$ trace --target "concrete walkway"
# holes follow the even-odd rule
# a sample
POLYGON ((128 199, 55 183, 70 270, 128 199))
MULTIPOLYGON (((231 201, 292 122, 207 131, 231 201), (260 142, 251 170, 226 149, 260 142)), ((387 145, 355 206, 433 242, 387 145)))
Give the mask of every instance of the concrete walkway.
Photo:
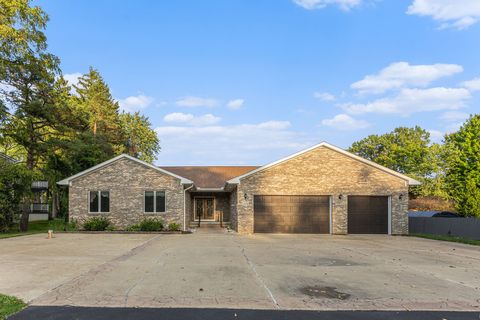
POLYGON ((198 308, 340 310, 463 310, 480 311, 480 247, 408 237, 370 236, 288 235, 268 235, 240 236, 233 233, 213 233, 197 232, 189 235, 118 235, 58 234, 54 240, 46 240, 44 235, 39 235, 0 240, 0 292, 16 295, 38 306, 143 307, 191 307, 198 308))

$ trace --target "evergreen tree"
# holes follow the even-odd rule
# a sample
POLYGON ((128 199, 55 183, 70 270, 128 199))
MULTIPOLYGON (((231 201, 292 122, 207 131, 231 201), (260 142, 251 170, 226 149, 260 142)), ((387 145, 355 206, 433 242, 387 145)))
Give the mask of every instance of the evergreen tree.
POLYGON ((152 162, 156 159, 156 155, 160 150, 159 140, 155 131, 151 129, 151 125, 147 117, 143 116, 138 112, 133 113, 135 114, 125 113, 121 113, 120 118, 124 138, 125 152, 132 156, 148 162, 152 162))

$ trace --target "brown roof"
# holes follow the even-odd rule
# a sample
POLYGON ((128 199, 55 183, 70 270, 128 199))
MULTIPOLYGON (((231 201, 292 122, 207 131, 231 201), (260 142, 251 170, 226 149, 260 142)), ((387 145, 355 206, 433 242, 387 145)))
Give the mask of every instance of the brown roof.
POLYGON ((203 188, 223 188, 227 180, 228 180, 246 173, 259 167, 256 166, 162 166, 160 168, 193 181, 196 187, 203 188))

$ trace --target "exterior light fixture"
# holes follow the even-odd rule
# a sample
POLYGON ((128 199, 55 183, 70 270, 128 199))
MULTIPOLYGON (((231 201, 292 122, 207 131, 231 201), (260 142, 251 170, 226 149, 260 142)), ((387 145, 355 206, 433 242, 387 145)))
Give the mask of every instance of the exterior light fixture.
POLYGON ((339 200, 342 200, 343 198, 343 194, 340 194, 338 197, 339 200))
POLYGON ((404 196, 405 195, 401 194, 399 196, 399 200, 402 200, 404 196))
POLYGON ((247 193, 244 193, 244 199, 247 200, 248 198, 248 197, 247 193))

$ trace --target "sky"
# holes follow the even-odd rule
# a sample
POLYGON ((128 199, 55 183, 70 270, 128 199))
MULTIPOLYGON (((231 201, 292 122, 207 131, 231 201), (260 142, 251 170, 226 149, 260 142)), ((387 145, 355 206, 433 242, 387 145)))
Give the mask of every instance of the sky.
POLYGON ((99 70, 124 111, 139 111, 148 116, 160 139, 162 149, 155 164, 162 165, 263 165, 324 141, 345 148, 368 135, 386 133, 399 126, 420 126, 429 131, 433 142, 441 142, 443 135, 456 130, 469 115, 480 111, 480 0, 219 0, 135 1, 54 1, 38 0, 33 3, 41 6, 51 17, 46 31, 50 51, 60 57, 63 74, 72 83, 91 66, 99 70))

